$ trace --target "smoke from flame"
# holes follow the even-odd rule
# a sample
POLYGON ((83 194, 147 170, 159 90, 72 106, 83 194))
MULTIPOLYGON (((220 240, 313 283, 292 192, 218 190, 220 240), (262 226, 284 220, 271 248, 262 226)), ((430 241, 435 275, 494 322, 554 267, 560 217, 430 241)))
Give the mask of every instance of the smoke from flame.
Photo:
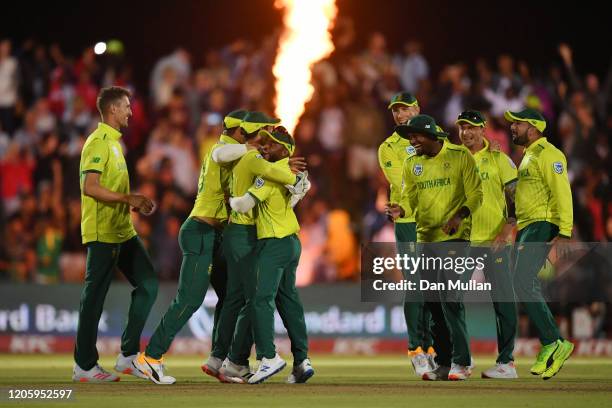
POLYGON ((312 75, 311 69, 313 64, 330 55, 334 48, 331 38, 330 30, 337 14, 337 8, 334 0, 275 0, 274 7, 284 10, 283 20, 284 28, 279 41, 278 51, 273 68, 273 73, 276 79, 275 86, 276 96, 275 100, 276 106, 275 113, 282 121, 282 123, 292 134, 300 117, 304 111, 305 104, 309 101, 314 91, 311 81, 312 75))

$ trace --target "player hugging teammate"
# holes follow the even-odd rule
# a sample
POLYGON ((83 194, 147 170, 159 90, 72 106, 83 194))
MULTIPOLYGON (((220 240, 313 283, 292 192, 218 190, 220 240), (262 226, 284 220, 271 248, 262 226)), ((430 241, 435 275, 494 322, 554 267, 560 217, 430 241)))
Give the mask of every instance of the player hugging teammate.
MULTIPOLYGON (((525 148, 525 154, 518 170, 510 158, 490 145, 484 136, 486 119, 479 111, 463 111, 456 120, 462 145, 453 145, 432 117, 419 114, 417 99, 407 93, 400 93, 393 97, 390 104, 397 125, 394 134, 383 142, 379 150, 380 165, 391 186, 390 202, 386 205, 386 213, 394 221, 398 252, 406 252, 410 242, 424 243, 465 242, 464 248, 473 256, 486 258, 484 273, 487 280, 492 283, 492 297, 496 320, 498 355, 495 366, 482 372, 482 378, 509 379, 518 378, 513 353, 517 324, 516 301, 520 302, 537 329, 542 346, 530 371, 546 380, 557 374, 573 351, 574 345, 563 338, 541 293, 537 275, 544 264, 552 242, 562 242, 570 239, 572 227, 572 199, 565 156, 542 136, 547 123, 538 111, 528 109, 518 112, 506 112, 505 117, 511 124, 512 142, 525 148), (512 232, 517 227, 516 248, 512 254, 512 232), (441 177, 446 183, 426 183, 441 177)), ((413 293, 407 294, 404 307, 409 339, 408 353, 416 374, 424 380, 466 380, 472 374, 473 366, 461 293, 439 292, 433 298, 413 293)), ((424 244, 421 249, 426 253, 432 248, 424 244)), ((419 279, 418 273, 406 279, 419 279)), ((461 276, 469 279, 472 271, 461 276)))

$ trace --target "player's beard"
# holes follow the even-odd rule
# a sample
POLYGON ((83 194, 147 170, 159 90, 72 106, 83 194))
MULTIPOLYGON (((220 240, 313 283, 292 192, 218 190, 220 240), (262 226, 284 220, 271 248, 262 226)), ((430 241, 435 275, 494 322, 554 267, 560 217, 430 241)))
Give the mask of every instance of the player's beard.
POLYGON ((523 146, 526 144, 527 140, 527 139, 526 135, 519 135, 518 133, 512 135, 512 140, 513 144, 521 146, 523 146))
POLYGON ((130 117, 128 116, 122 121, 121 125, 123 128, 127 128, 129 124, 129 121, 130 117))

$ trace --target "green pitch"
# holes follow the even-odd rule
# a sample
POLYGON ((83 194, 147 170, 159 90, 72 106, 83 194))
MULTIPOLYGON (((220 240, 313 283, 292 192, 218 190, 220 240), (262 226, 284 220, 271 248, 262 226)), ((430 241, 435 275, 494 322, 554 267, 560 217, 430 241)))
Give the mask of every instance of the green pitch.
MULTIPOLYGON (((489 408, 508 407, 609 407, 612 400, 612 359, 571 358, 557 377, 546 382, 528 373, 532 359, 518 359, 520 380, 481 380, 480 371, 493 363, 494 356, 477 357, 474 377, 466 382, 424 382, 414 376, 407 357, 400 355, 337 357, 316 354, 311 358, 317 374, 305 385, 282 384, 289 372, 289 367, 265 384, 257 386, 222 384, 200 372, 201 356, 170 356, 166 359, 167 373, 177 378, 177 384, 170 386, 157 386, 143 380, 122 376, 122 382, 107 384, 76 384, 71 382, 72 355, 0 355, 0 406, 107 407, 199 407, 340 407, 485 407, 489 408), (62 403, 25 403, 7 402, 7 388, 58 389, 68 387, 74 388, 75 400, 62 403)), ((114 357, 105 357, 100 361, 104 368, 111 369, 114 364, 114 357)))

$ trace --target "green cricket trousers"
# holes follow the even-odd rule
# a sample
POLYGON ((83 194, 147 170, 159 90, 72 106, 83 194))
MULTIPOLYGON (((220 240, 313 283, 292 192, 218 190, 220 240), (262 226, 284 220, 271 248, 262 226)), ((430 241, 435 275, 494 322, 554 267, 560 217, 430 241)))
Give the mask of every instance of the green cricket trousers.
POLYGON ((301 253, 301 244, 297 236, 295 234, 282 238, 270 238, 258 240, 255 253, 256 259, 255 264, 256 286, 254 296, 247 296, 247 307, 250 307, 255 343, 258 355, 267 358, 273 358, 276 354, 274 342, 274 311, 275 305, 291 340, 291 349, 294 359, 294 366, 301 364, 308 356, 308 340, 303 307, 295 285, 296 273, 301 253))
MULTIPOLYGON (((406 291, 404 299, 404 314, 408 335, 408 346, 409 350, 414 350, 418 347, 422 347, 425 352, 433 343, 431 333, 431 312, 425 305, 421 291, 406 291)), ((409 254, 416 255, 415 246, 417 236, 416 227, 416 223, 394 223, 397 250, 400 255, 409 254)), ((404 279, 418 282, 420 274, 417 270, 413 275, 407 271, 403 271, 404 279)))
POLYGON ((214 346, 211 355, 222 360, 227 357, 236 364, 247 365, 253 342, 251 321, 246 306, 247 288, 255 288, 255 278, 253 264, 254 260, 253 255, 257 241, 257 233, 255 225, 245 225, 230 223, 225 229, 223 235, 223 249, 227 262, 227 291, 223 307, 220 313, 219 319, 213 342, 214 346))
POLYGON ((498 354, 496 362, 504 364, 514 360, 513 354, 517 329, 518 320, 517 313, 510 260, 511 256, 511 246, 507 246, 501 249, 497 252, 493 252, 491 247, 483 246, 473 246, 470 250, 470 257, 476 258, 482 257, 484 261, 484 274, 487 281, 492 284, 491 296, 495 314, 498 354))
POLYGON ((541 286, 537 275, 544 265, 551 247, 549 242, 558 235, 559 228, 554 224, 542 221, 533 223, 519 231, 516 238, 515 251, 514 285, 517 301, 521 302, 527 314, 537 330, 541 344, 546 345, 550 344, 561 338, 560 332, 553 316, 541 292, 541 286))
POLYGON ((107 243, 95 241, 87 244, 87 254, 85 284, 81 296, 74 358, 79 367, 84 370, 89 370, 95 366, 99 357, 96 345, 99 321, 103 310, 104 302, 112 279, 116 265, 134 288, 131 294, 131 301, 128 313, 127 323, 121 338, 121 351, 124 356, 136 355, 140 348, 140 337, 146 321, 157 296, 158 286, 158 280, 150 258, 138 236, 134 237, 122 243, 107 243))
MULTIPOLYGON (((219 268, 223 268, 222 256, 216 255, 221 245, 221 232, 210 225, 189 217, 183 224, 179 233, 179 242, 183 255, 178 286, 177 294, 162 318, 150 340, 145 352, 147 356, 157 359, 161 358, 168 350, 175 336, 184 326, 195 312, 200 308, 207 292, 213 269, 217 267, 215 260, 219 260, 219 268)), ((223 292, 222 286, 217 293, 221 302, 223 297, 218 295, 223 292)))

